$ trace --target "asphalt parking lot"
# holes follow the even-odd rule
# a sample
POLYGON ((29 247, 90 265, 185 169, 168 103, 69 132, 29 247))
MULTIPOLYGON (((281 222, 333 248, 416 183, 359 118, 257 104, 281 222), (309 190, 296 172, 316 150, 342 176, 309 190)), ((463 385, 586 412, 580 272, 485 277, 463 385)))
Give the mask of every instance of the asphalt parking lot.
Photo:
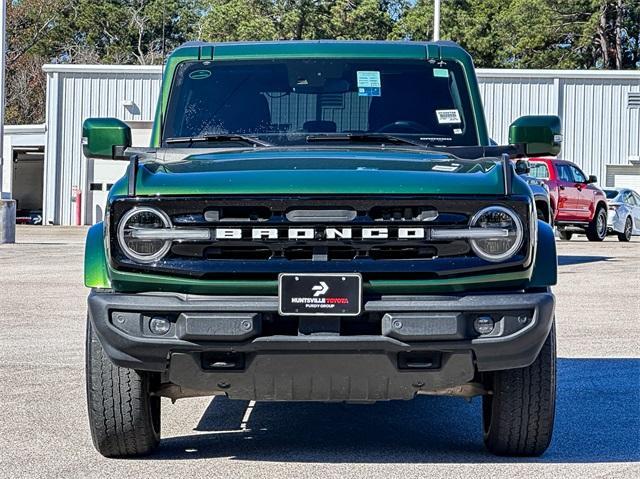
POLYGON ((640 237, 625 245, 610 237, 603 243, 588 243, 583 235, 559 245, 560 281, 556 289, 559 368, 559 382, 556 428, 551 449, 540 459, 497 458, 483 451, 479 399, 468 403, 461 399, 422 397, 413 401, 364 405, 234 402, 222 398, 183 400, 174 405, 163 403, 163 442, 158 452, 149 458, 134 460, 107 460, 98 455, 92 447, 86 420, 83 353, 86 289, 82 286, 83 229, 48 227, 19 227, 16 245, 0 245, 0 405, 0 477, 403 477, 629 477, 640 477, 640 237))

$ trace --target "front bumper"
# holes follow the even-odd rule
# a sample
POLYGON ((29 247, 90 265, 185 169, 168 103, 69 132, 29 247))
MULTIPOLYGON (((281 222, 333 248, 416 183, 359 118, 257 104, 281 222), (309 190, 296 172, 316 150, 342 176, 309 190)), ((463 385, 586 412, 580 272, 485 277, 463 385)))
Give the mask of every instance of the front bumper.
POLYGON ((342 334, 339 318, 304 321, 295 334, 268 334, 261 324, 279 322, 277 297, 230 297, 159 293, 127 294, 93 291, 89 298, 89 317, 107 355, 118 366, 163 373, 164 382, 183 391, 169 396, 227 394, 230 398, 268 400, 355 400, 408 399, 416 394, 442 391, 472 383, 478 372, 526 367, 535 360, 552 326, 555 300, 551 292, 426 296, 385 296, 365 301, 363 311, 372 326, 379 329, 377 334, 342 334), (171 320, 171 330, 164 336, 154 335, 149 328, 149 320, 160 315, 171 320), (496 326, 490 334, 480 335, 473 329, 474 317, 493 317, 496 326))

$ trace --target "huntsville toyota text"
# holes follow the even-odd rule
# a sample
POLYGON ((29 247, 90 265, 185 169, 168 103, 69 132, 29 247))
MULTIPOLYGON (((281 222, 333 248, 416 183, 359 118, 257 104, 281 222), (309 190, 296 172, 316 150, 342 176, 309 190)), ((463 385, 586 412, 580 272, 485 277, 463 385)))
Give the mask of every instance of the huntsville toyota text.
POLYGON ((471 57, 453 42, 284 41, 252 43, 189 43, 176 50, 166 62, 150 147, 132 147, 130 126, 115 118, 88 118, 83 124, 83 147, 86 158, 129 161, 127 173, 110 190, 104 221, 90 228, 86 242, 85 283, 89 288, 87 332, 87 395, 90 427, 95 448, 109 458, 150 453, 160 443, 160 399, 218 395, 240 400, 370 402, 413 398, 417 395, 482 396, 483 441, 491 452, 502 455, 536 456, 545 452, 551 440, 555 411, 556 364, 553 287, 558 274, 553 229, 538 217, 532 189, 515 171, 514 160, 534 156, 557 155, 562 141, 560 120, 554 116, 525 116, 510 125, 508 145, 491 145, 471 57))

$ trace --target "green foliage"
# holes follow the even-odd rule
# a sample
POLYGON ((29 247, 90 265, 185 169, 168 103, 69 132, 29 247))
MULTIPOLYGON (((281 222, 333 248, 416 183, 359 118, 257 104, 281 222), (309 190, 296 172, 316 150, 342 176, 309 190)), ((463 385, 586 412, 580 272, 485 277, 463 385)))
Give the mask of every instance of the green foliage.
POLYGON ((349 0, 337 0, 329 11, 330 25, 332 36, 337 39, 348 39, 377 40, 386 39, 390 34, 393 28, 393 22, 390 9, 393 3, 376 0, 363 0, 359 1, 349 0))
MULTIPOLYGON (((443 0, 442 5, 441 38, 457 41, 471 53, 477 66, 503 68, 609 68, 613 69, 640 68, 640 2, 617 0, 443 0)), ((431 39, 433 32, 433 2, 429 0, 418 0, 413 7, 408 5, 393 29, 392 38, 405 38, 415 40, 431 39)))
POLYGON ((207 11, 202 21, 201 33, 204 38, 214 38, 218 41, 239 41, 256 39, 267 40, 273 40, 278 38, 278 33, 275 22, 273 3, 267 0, 212 0, 207 3, 207 11))
POLYGON ((245 40, 291 40, 328 38, 333 39, 345 39, 382 40, 387 38, 393 29, 394 13, 400 11, 401 0, 204 0, 204 13, 201 33, 203 39, 214 41, 245 40))
POLYGON ((63 61, 88 61, 106 63, 129 63, 150 64, 162 62, 163 38, 164 31, 164 46, 169 51, 195 35, 200 13, 197 0, 75 0, 72 14, 67 17, 60 31, 64 43, 60 45, 59 55, 63 61))
MULTIPOLYGON (((421 40, 419 41, 430 40, 433 36, 433 2, 430 0, 417 0, 416 4, 408 4, 404 6, 402 13, 395 24, 393 29, 390 35, 390 39, 400 39, 421 40)), ((446 3, 444 8, 447 9, 446 3)))

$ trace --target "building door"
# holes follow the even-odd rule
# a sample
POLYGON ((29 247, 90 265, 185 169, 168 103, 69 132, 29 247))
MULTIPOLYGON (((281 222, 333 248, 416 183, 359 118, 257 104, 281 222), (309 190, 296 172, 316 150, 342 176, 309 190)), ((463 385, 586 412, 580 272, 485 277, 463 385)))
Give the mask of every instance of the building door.
POLYGON ((89 160, 92 164, 92 168, 90 168, 86 202, 86 220, 88 224, 94 224, 103 220, 104 216, 106 202, 109 191, 114 183, 125 174, 127 168, 129 163, 125 161, 97 160, 89 160))

